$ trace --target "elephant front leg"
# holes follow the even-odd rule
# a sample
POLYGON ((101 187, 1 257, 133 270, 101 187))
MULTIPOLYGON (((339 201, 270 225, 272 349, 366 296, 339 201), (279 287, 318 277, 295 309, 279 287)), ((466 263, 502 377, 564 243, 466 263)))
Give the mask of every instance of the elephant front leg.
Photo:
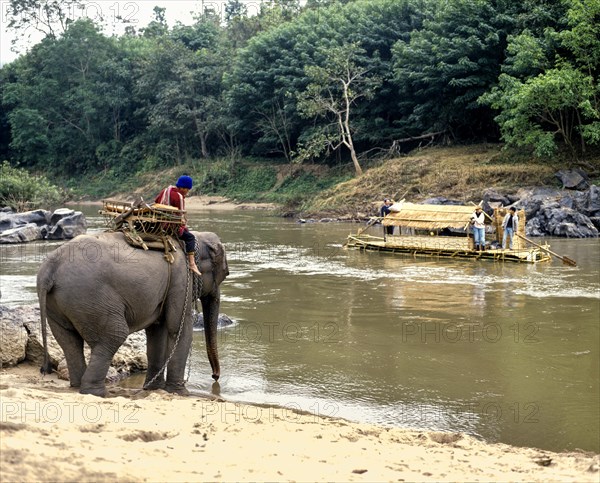
POLYGON ((168 357, 172 352, 172 356, 167 367, 167 373, 165 389, 169 392, 185 395, 190 394, 185 387, 185 382, 184 377, 187 360, 190 352, 193 330, 192 325, 191 312, 182 323, 184 324, 181 329, 181 333, 178 337, 179 329, 175 332, 169 331, 167 341, 167 349, 168 357))
POLYGON ((147 390, 163 389, 165 385, 164 371, 159 373, 162 370, 167 358, 166 350, 167 340, 167 332, 165 323, 154 324, 146 328, 147 346, 147 351, 148 367, 145 382, 143 388, 147 390))

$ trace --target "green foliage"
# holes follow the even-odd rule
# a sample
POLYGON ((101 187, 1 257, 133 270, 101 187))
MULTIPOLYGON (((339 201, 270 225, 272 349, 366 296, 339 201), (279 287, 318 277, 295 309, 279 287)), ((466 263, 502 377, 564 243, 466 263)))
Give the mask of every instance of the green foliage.
POLYGON ((395 79, 399 88, 399 107, 405 115, 398 123, 406 133, 417 135, 427 132, 443 131, 455 135, 482 135, 481 130, 490 130, 491 114, 488 109, 482 109, 476 100, 496 81, 503 58, 507 34, 512 27, 511 18, 487 0, 441 0, 428 2, 425 19, 422 28, 411 32, 409 40, 396 42, 393 50, 395 79))
POLYGON ((203 193, 212 194, 224 193, 228 186, 232 178, 233 169, 234 167, 230 161, 223 158, 209 165, 200 184, 203 193))
POLYGON ((43 176, 35 176, 30 174, 27 170, 12 167, 6 160, 0 166, 0 206, 9 206, 17 211, 23 211, 43 207, 47 208, 55 206, 64 201, 66 197, 65 193, 57 187, 51 184, 47 178, 43 176))
POLYGON ((299 171, 285 178, 285 179, 277 189, 265 196, 265 200, 284 204, 291 207, 300 207, 317 194, 351 178, 350 174, 343 175, 337 174, 323 174, 317 175, 311 172, 299 171))
POLYGON ((546 156, 568 147, 575 158, 599 142, 600 0, 524 0, 520 2, 476 0, 271 0, 257 3, 257 11, 250 11, 252 5, 236 0, 227 2, 225 23, 206 10, 187 25, 168 26, 166 9, 155 7, 155 17, 148 26, 109 38, 92 20, 71 18, 77 2, 49 0, 9 0, 6 11, 9 27, 24 39, 31 27, 44 31, 46 37, 18 59, 0 69, 0 156, 18 165, 75 180, 86 178, 93 193, 111 192, 120 181, 148 171, 177 166, 195 160, 210 192, 259 193, 266 185, 270 196, 278 196, 279 185, 271 185, 272 173, 244 173, 230 160, 251 156, 283 160, 289 164, 309 158, 316 164, 346 164, 350 157, 358 174, 361 154, 416 146, 428 132, 444 133, 439 139, 467 142, 482 139, 524 146, 546 156), (341 82, 345 68, 353 81, 341 82))
POLYGON ((534 37, 528 30, 509 39, 508 51, 510 55, 503 73, 499 77, 498 86, 481 96, 480 102, 491 106, 499 111, 496 121, 500 124, 503 139, 510 145, 533 147, 538 157, 553 157, 562 144, 570 149, 574 160, 586 151, 586 146, 600 143, 600 87, 599 83, 600 65, 600 2, 596 0, 567 0, 569 28, 559 32, 548 28, 543 37, 534 37))
POLYGON ((275 185, 277 178, 277 171, 271 166, 239 166, 231 178, 229 183, 224 191, 228 195, 240 199, 258 199, 265 192, 269 190, 275 185))
POLYGON ((296 100, 312 81, 307 74, 314 67, 328 69, 332 50, 356 46, 357 55, 353 62, 368 71, 370 77, 381 79, 382 87, 370 101, 357 105, 354 113, 355 125, 362 127, 355 132, 356 140, 373 144, 388 142, 394 131, 396 95, 392 84, 391 59, 391 48, 396 41, 408 37, 409 32, 419 26, 423 0, 392 0, 358 1, 344 5, 336 4, 329 7, 307 9, 297 18, 256 36, 249 41, 248 46, 240 51, 227 82, 226 94, 232 114, 237 120, 236 127, 240 141, 252 152, 261 155, 268 154, 268 150, 282 149, 265 141, 280 143, 281 136, 272 136, 272 130, 265 130, 262 121, 266 113, 285 114, 287 139, 290 150, 296 151, 298 140, 311 138, 307 132, 313 130, 313 121, 301 118, 296 100))

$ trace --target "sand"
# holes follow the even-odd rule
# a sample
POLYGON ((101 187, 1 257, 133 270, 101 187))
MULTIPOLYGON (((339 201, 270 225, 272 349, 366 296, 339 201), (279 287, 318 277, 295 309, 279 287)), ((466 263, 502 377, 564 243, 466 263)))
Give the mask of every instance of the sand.
POLYGON ((278 208, 278 205, 270 203, 258 203, 244 202, 240 203, 232 201, 227 198, 219 196, 191 196, 185 199, 186 211, 211 210, 229 211, 232 210, 274 210, 278 208))
MULTIPOLYGON (((274 210, 280 206, 272 203, 238 202, 233 201, 228 198, 220 196, 210 196, 202 195, 200 196, 191 196, 186 198, 185 202, 187 211, 218 210, 222 211, 243 210, 274 210)), ((92 201, 71 201, 64 204, 67 206, 77 206, 81 205, 94 206, 102 206, 102 200, 94 200, 92 201)), ((125 201, 131 201, 131 199, 126 199, 118 196, 113 199, 122 199, 125 201)))
POLYGON ((599 481, 599 455, 578 453, 556 453, 501 444, 489 444, 463 434, 439 433, 380 427, 298 413, 288 409, 247 405, 192 397, 175 396, 162 391, 111 388, 109 397, 103 399, 78 393, 53 374, 41 379, 37 367, 22 364, 0 372, 0 481, 381 481, 599 481))

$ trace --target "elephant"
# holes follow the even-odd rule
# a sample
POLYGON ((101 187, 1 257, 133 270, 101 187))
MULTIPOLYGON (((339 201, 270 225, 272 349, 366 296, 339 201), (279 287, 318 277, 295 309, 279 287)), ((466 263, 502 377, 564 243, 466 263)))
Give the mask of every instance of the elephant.
POLYGON ((193 331, 192 309, 197 296, 201 303, 205 324, 206 348, 214 380, 218 381, 220 373, 216 333, 220 302, 220 285, 229 273, 225 250, 217 235, 210 232, 193 232, 196 237, 196 262, 202 273, 201 282, 196 285, 201 294, 194 296, 193 274, 188 269, 184 249, 176 248, 172 265, 167 261, 163 252, 151 250, 147 251, 130 247, 120 232, 106 232, 93 235, 81 235, 62 245, 44 260, 37 275, 37 290, 39 302, 44 350, 43 374, 52 372, 47 346, 47 321, 66 358, 71 387, 79 388, 80 393, 104 397, 106 393, 105 379, 113 356, 130 333, 146 329, 148 366, 144 389, 163 389, 185 395, 184 372, 192 341, 193 331), (87 366, 83 353, 84 341, 91 347, 91 355, 87 366), (166 378, 163 370, 166 363, 166 378))

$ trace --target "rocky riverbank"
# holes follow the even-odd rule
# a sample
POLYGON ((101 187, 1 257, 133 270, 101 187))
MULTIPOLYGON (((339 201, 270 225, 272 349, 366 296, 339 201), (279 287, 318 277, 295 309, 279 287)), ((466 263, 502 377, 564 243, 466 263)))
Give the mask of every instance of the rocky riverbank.
MULTIPOLYGON (((10 307, 0 305, 0 367, 15 366, 20 363, 25 362, 33 364, 40 368, 44 356, 41 332, 40 311, 37 305, 10 307)), ((128 376, 133 373, 147 370, 146 343, 145 331, 140 331, 130 335, 115 355, 107 376, 107 382, 113 382, 128 376)), ((54 338, 51 332, 48 328, 48 349, 51 362, 53 366, 58 368, 57 372, 59 379, 68 380, 68 371, 62 350, 54 338)), ((89 348, 86 344, 84 352, 89 358, 89 348)))
MULTIPOLYGON (((441 196, 422 199, 420 203, 441 205, 478 203, 483 199, 483 209, 491 215, 496 207, 513 207, 525 210, 527 218, 525 235, 534 237, 543 236, 552 236, 574 238, 598 237, 600 232, 600 186, 592 185, 584 190, 549 188, 544 187, 522 188, 514 192, 494 189, 488 189, 483 192, 480 199, 466 200, 449 199, 441 196)), ((373 216, 378 216, 381 201, 366 202, 359 207, 348 211, 336 210, 299 214, 288 212, 286 216, 297 217, 300 222, 331 222, 335 221, 352 222, 365 222, 373 216)))
MULTIPOLYGON (((11 307, 0 305, 0 367, 8 367, 15 366, 23 362, 41 366, 43 359, 43 346, 41 332, 40 311, 37 305, 11 307)), ((117 381, 137 372, 141 372, 147 370, 146 339, 144 330, 129 335, 114 357, 107 376, 108 383, 117 381)), ((50 360, 54 367, 58 367, 57 374, 60 379, 68 380, 68 371, 62 350, 54 338, 52 332, 48 329, 47 337, 50 360)), ((218 323, 218 329, 231 326, 236 323, 224 314, 219 314, 218 323)), ((202 313, 197 313, 193 325, 195 331, 204 331, 204 319, 202 313)), ((89 347, 85 345, 85 356, 89 357, 89 347)))
POLYGON ((81 212, 66 208, 62 208, 52 211, 41 209, 18 213, 6 207, 0 210, 0 244, 24 243, 42 239, 53 240, 61 240, 70 239, 86 232, 87 224, 84 216, 81 212))

